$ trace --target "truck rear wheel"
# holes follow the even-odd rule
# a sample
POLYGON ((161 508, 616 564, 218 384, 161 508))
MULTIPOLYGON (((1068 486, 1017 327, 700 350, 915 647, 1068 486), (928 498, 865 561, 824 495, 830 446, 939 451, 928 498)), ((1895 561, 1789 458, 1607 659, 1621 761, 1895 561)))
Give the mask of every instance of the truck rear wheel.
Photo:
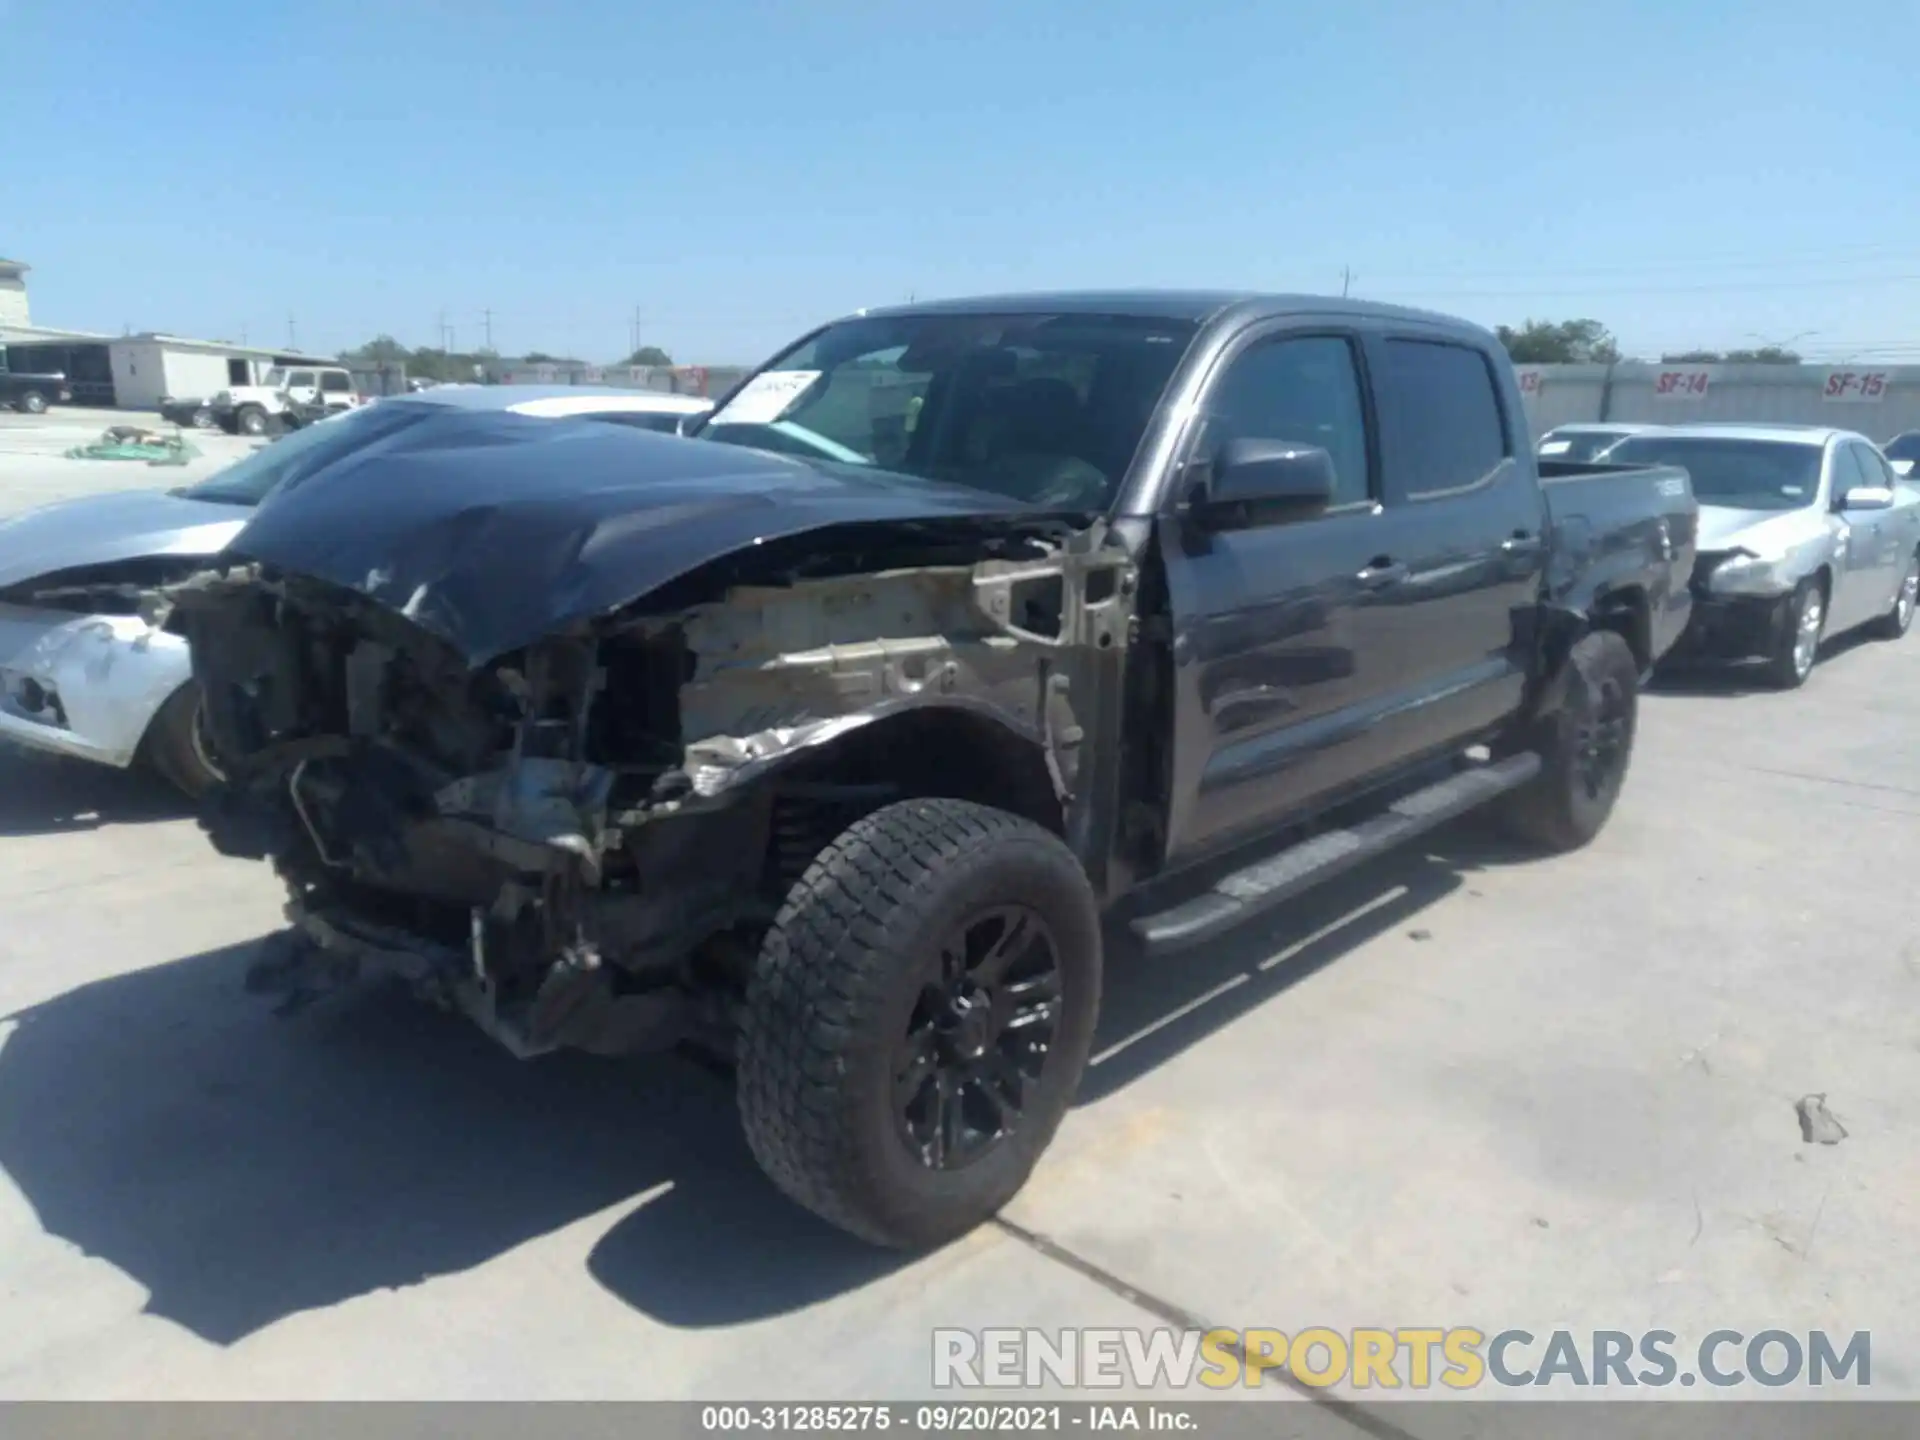
POLYGON ((268 428, 268 417, 265 411, 257 406, 248 405, 241 408, 236 414, 234 420, 235 433, 250 436, 259 436, 265 434, 268 428))
POLYGON ((738 1053, 739 1103, 748 1144, 767 1175, 792 1199, 863 1240, 898 1248, 928 1247, 959 1236, 992 1216, 1019 1191, 1071 1103, 1091 1047, 1101 985, 1100 923, 1095 898, 1077 859, 1058 838, 1031 822, 975 803, 922 798, 890 805, 856 822, 816 857, 788 897, 765 940, 747 986, 738 1053))
POLYGON ((1635 734, 1640 669, 1625 638, 1612 631, 1595 630, 1582 637, 1569 652, 1566 700, 1555 714, 1542 720, 1533 744, 1544 760, 1540 775, 1499 803, 1498 817, 1509 832, 1529 843, 1557 853, 1583 847, 1600 831, 1615 804, 1627 770, 1635 734))

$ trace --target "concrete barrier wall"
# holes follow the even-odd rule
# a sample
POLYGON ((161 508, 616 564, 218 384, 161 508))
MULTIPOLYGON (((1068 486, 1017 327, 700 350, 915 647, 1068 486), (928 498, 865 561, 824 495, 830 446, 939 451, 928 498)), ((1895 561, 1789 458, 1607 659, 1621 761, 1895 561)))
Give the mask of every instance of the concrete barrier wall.
POLYGON ((1880 442, 1908 429, 1920 429, 1920 366, 1850 365, 1706 365, 1623 362, 1615 366, 1593 365, 1515 366, 1534 437, 1559 424, 1608 420, 1637 423, 1684 423, 1696 421, 1738 421, 1819 424, 1859 431, 1880 442))

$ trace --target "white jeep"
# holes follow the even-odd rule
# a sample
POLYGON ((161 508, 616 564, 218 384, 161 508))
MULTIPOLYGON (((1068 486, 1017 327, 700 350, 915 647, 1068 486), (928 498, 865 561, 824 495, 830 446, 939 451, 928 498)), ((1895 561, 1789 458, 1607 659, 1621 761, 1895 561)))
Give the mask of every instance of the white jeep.
POLYGON ((217 394, 210 404, 216 422, 231 434, 264 435, 290 415, 321 410, 329 413, 356 408, 361 402, 350 373, 340 366, 274 367, 266 371, 258 385, 233 387, 217 394))

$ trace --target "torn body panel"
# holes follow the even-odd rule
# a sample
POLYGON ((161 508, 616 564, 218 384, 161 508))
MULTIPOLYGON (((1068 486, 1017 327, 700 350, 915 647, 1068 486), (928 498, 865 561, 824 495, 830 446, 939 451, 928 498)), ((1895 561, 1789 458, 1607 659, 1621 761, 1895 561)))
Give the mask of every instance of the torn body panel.
POLYGON ((276 962, 277 987, 294 993, 359 972, 395 973, 435 1000, 472 1015, 518 1054, 565 1046, 617 1051, 723 1031, 742 961, 811 857, 864 810, 916 793, 994 799, 1067 835, 1098 884, 1111 842, 1110 772, 1087 759, 1089 729, 1118 721, 1134 564, 1097 526, 1064 536, 1056 523, 1044 532, 1011 523, 999 544, 876 525, 855 555, 756 555, 477 667, 444 639, 364 595, 257 565, 203 575, 167 593, 191 638, 212 737, 231 779, 202 822, 222 851, 271 857, 291 890, 289 917, 323 961, 318 970, 276 962))

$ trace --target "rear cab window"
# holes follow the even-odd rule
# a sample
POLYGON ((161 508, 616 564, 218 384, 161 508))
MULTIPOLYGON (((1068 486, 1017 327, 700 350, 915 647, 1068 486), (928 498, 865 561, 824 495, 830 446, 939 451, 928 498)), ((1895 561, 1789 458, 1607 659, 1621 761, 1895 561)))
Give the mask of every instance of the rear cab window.
POLYGON ((1371 348, 1374 390, 1380 417, 1387 499, 1402 501, 1437 499, 1493 481, 1515 450, 1492 364, 1484 350, 1452 340, 1394 337, 1377 341, 1371 348))

